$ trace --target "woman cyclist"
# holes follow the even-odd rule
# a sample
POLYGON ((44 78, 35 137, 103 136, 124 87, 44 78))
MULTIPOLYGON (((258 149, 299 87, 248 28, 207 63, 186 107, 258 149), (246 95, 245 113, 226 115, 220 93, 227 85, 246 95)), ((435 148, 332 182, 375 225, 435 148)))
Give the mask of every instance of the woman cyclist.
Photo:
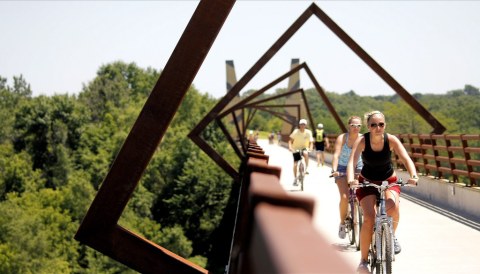
MULTIPOLYGON (((391 161, 391 153, 392 149, 406 167, 410 177, 407 183, 416 185, 418 180, 415 166, 402 144, 396 136, 385 133, 386 124, 384 115, 378 111, 373 111, 365 114, 365 119, 368 130, 368 132, 358 138, 355 142, 353 146, 351 155, 347 165, 347 179, 349 183, 356 184, 366 181, 381 184, 382 181, 387 181, 391 183, 397 182, 397 177, 391 161), (364 165, 357 180, 355 177, 354 165, 358 160, 361 154, 364 165)), ((358 188, 356 194, 362 208, 364 218, 362 228, 360 234, 360 241, 361 261, 357 271, 361 272, 368 272, 368 252, 372 237, 373 229, 375 218, 375 207, 378 191, 372 187, 358 188)), ((390 188, 386 193, 386 202, 387 214, 393 218, 393 224, 394 234, 398 225, 399 217, 399 204, 400 186, 395 186, 390 188)), ((401 248, 395 236, 394 245, 394 250, 395 254, 401 253, 401 248)))
MULTIPOLYGON (((345 223, 344 222, 348 212, 349 192, 349 187, 345 176, 348 162, 354 142, 361 134, 359 133, 361 128, 361 118, 357 116, 351 116, 348 120, 348 132, 338 136, 335 142, 333 155, 331 176, 334 177, 340 194, 339 210, 340 214, 340 222, 338 236, 342 239, 346 238, 345 223)), ((360 158, 359 158, 355 169, 357 174, 362 169, 363 164, 360 158)))

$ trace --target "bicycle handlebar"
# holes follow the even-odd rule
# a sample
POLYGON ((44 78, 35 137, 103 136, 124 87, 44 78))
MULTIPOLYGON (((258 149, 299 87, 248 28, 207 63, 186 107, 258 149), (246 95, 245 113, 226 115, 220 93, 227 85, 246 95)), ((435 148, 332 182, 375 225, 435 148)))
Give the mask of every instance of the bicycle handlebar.
MULTIPOLYGON (((329 178, 338 178, 343 177, 347 175, 347 173, 345 172, 335 171, 339 173, 339 175, 337 176, 333 176, 333 172, 330 176, 329 174, 329 178)), ((355 172, 355 177, 358 177, 356 176, 360 173, 359 172, 355 172)))
POLYGON ((341 177, 346 176, 346 173, 344 172, 340 172, 336 171, 340 174, 337 176, 333 176, 333 172, 330 176, 329 174, 329 178, 334 178, 332 177, 337 178, 341 177))
POLYGON ((368 181, 364 181, 363 183, 351 186, 354 188, 370 187, 374 187, 378 189, 384 188, 385 190, 394 186, 398 186, 403 187, 407 186, 408 187, 413 187, 416 185, 408 184, 408 182, 403 182, 402 178, 401 180, 400 178, 398 181, 394 183, 390 183, 384 186, 385 185, 379 185, 368 181))

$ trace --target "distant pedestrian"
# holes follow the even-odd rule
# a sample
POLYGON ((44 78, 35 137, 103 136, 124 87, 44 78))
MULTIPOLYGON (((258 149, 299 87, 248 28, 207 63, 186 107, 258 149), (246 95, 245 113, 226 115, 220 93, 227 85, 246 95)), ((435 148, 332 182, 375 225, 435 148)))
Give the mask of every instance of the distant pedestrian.
POLYGON ((316 130, 315 137, 316 156, 317 160, 317 166, 320 166, 320 163, 323 167, 325 161, 324 152, 325 148, 329 149, 329 141, 324 131, 323 124, 319 123, 316 130))
POLYGON ((273 130, 269 135, 268 137, 269 143, 270 144, 274 144, 275 134, 273 130))

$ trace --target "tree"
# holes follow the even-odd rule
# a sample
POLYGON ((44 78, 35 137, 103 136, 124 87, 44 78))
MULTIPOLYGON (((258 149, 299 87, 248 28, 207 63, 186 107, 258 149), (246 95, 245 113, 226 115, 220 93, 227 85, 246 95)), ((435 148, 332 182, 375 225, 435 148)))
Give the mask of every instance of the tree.
POLYGON ((14 192, 20 194, 26 191, 36 191, 43 186, 44 182, 41 178, 41 172, 38 170, 32 170, 32 164, 29 155, 25 152, 15 153, 11 144, 7 143, 5 144, 0 144, 0 174, 3 174, 0 177, 0 201, 5 200, 7 193, 14 192))
POLYGON ((23 77, 23 75, 21 75, 17 77, 15 76, 13 77, 14 83, 12 91, 15 94, 21 97, 31 97, 32 93, 31 87, 30 86, 23 77))
POLYGON ((14 76, 14 87, 10 87, 7 83, 7 79, 0 76, 0 143, 12 139, 13 125, 14 119, 17 106, 22 102, 20 101, 28 100, 31 96, 32 90, 31 92, 30 86, 25 80, 21 74, 18 78, 14 76))
POLYGON ((14 145, 17 152, 25 150, 32 156, 33 169, 41 169, 47 181, 48 187, 54 188, 65 183, 68 173, 71 168, 70 164, 70 155, 71 151, 77 148, 80 136, 80 129, 82 125, 86 120, 82 118, 82 111, 75 101, 75 97, 63 96, 58 95, 50 98, 45 96, 41 96, 24 102, 19 107, 15 116, 14 129, 14 145))
POLYGON ((465 94, 470 95, 480 95, 480 90, 477 88, 471 85, 465 85, 464 90, 465 94))
POLYGON ((97 77, 86 86, 78 97, 90 111, 92 121, 97 121, 101 120, 103 116, 115 108, 122 108, 133 101, 144 100, 149 93, 153 88, 155 83, 158 78, 159 74, 156 70, 150 68, 146 70, 141 69, 134 63, 127 64, 119 61, 101 66, 97 73, 97 77))

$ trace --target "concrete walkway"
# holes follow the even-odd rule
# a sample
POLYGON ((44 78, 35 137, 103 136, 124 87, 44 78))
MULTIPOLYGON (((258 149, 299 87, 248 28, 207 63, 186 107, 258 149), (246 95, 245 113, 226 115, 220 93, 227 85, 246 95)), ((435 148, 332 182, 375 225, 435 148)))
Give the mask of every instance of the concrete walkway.
MULTIPOLYGON (((393 267, 393 273, 480 273, 480 224, 476 223, 468 225, 458 221, 461 217, 457 218, 451 214, 447 217, 428 205, 424 206, 412 199, 408 199, 407 195, 402 195, 401 204, 401 220, 397 230, 397 237, 402 247, 402 252, 397 255, 393 267)), ((291 153, 286 149, 277 145, 269 145, 266 140, 259 140, 258 144, 264 149, 266 154, 270 156, 269 165, 282 167, 281 183, 285 190, 294 195, 305 195, 315 199, 316 206, 314 216, 314 225, 323 236, 330 242, 332 247, 354 267, 358 265, 360 258, 360 253, 353 247, 348 245, 348 239, 339 239, 337 235, 340 219, 338 211, 339 196, 337 187, 333 178, 329 178, 331 166, 317 167, 316 161, 310 159, 309 172, 305 179, 303 193, 299 188, 293 186, 293 159, 291 153)))

